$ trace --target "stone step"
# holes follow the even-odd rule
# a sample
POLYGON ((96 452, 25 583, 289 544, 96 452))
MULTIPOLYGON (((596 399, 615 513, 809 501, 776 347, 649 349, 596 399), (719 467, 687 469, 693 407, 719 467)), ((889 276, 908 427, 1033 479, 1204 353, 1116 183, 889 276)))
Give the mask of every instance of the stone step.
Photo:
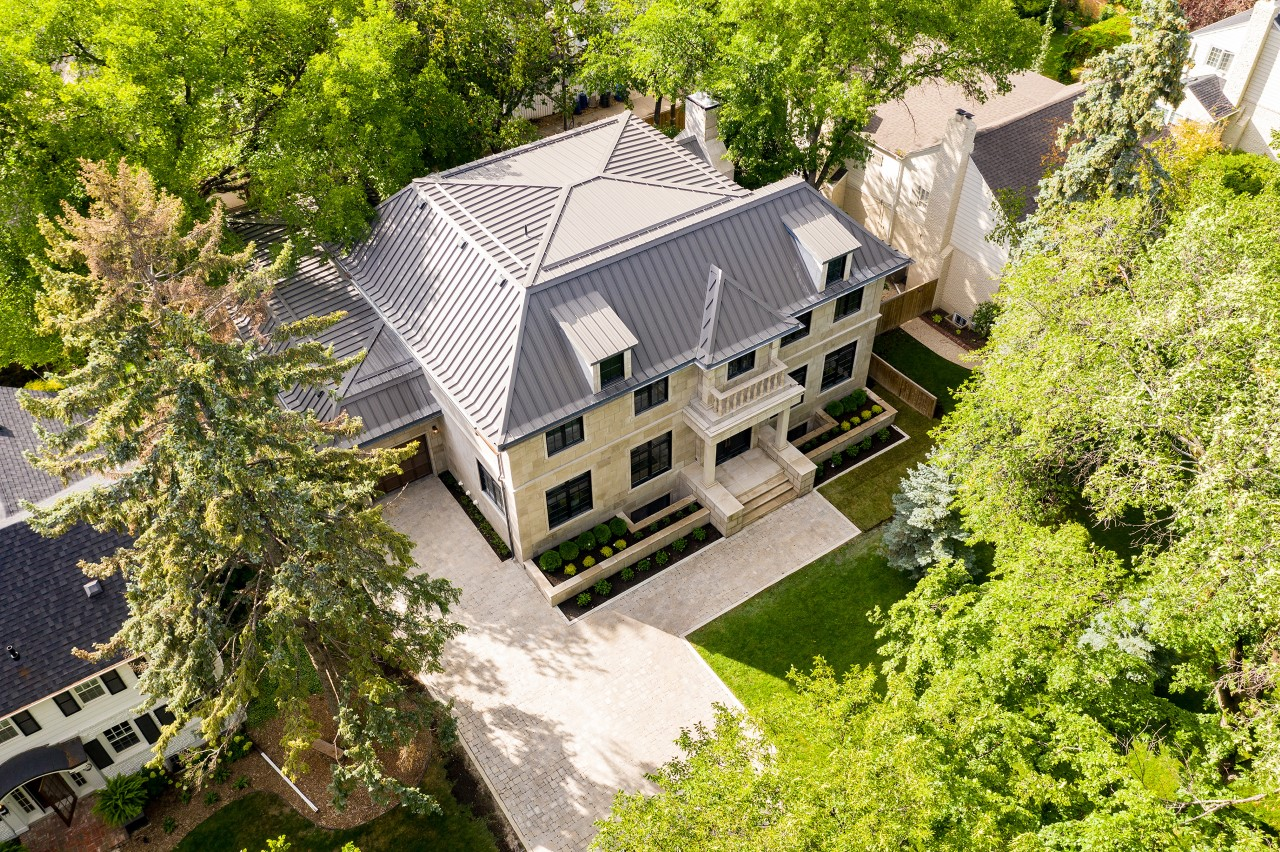
POLYGON ((779 485, 789 485, 785 472, 779 472, 767 480, 752 488, 741 495, 734 496, 743 506, 748 506, 763 496, 775 491, 779 485))
POLYGON ((746 511, 740 528, 748 525, 795 499, 799 495, 788 485, 786 490, 764 503, 757 504, 746 511))

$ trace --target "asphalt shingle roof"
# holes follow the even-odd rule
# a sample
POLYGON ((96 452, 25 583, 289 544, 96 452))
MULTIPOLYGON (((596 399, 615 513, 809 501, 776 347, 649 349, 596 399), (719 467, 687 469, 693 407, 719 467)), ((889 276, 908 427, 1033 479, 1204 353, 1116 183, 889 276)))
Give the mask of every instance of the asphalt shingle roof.
POLYGON ((124 580, 118 575, 102 579, 102 592, 90 598, 83 588, 89 580, 77 566, 81 560, 96 561, 131 543, 127 536, 98 532, 81 524, 58 538, 46 539, 22 522, 0 528, 0 647, 12 645, 21 657, 16 662, 0 651, 0 716, 5 716, 108 668, 110 664, 84 662, 71 654, 73 648, 88 649, 113 637, 127 615, 124 580))
POLYGON ((19 512, 19 503, 23 500, 38 502, 54 495, 64 487, 60 481, 32 467, 22 454, 26 451, 33 450, 40 444, 33 430, 35 420, 20 407, 17 398, 18 388, 0 387, 0 521, 19 512))

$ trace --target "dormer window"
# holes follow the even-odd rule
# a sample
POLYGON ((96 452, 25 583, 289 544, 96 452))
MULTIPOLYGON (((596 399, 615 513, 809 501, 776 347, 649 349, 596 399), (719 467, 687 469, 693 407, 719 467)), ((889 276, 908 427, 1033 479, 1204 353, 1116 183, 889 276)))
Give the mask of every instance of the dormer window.
POLYGON ((850 256, 849 253, 830 260, 826 264, 826 273, 825 282, 827 286, 844 280, 846 276, 846 271, 848 260, 850 256))
POLYGON ((619 353, 602 360, 599 365, 600 387, 602 389, 626 378, 626 359, 624 353, 619 353))

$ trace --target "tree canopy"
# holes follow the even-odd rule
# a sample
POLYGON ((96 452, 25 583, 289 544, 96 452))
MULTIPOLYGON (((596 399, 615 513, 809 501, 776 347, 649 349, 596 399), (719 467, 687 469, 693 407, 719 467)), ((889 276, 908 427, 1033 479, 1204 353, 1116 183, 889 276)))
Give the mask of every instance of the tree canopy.
POLYGON ((319 729, 308 699, 315 669, 337 732, 333 790, 339 804, 358 784, 379 797, 393 792, 415 807, 431 806, 421 792, 385 773, 378 750, 404 744, 441 712, 415 684, 418 672, 438 670, 443 643, 461 628, 445 619, 459 592, 447 582, 418 573, 409 539, 391 528, 373 502, 375 483, 413 450, 345 450, 340 444, 361 432, 359 420, 326 420, 282 408, 277 396, 295 385, 326 386, 339 380, 359 358, 336 360, 329 349, 307 338, 336 321, 336 316, 307 319, 262 331, 262 305, 274 271, 251 265, 251 250, 223 253, 221 209, 187 230, 181 201, 156 189, 148 174, 121 161, 115 173, 92 163, 82 167, 88 214, 66 207, 57 221, 42 223, 49 242, 48 261, 38 266, 45 288, 36 305, 47 326, 86 355, 84 363, 60 376, 65 388, 50 397, 20 396, 23 406, 37 417, 60 420, 67 428, 41 434, 44 444, 32 462, 50 474, 97 473, 103 480, 32 512, 32 527, 53 536, 80 522, 129 534, 134 542, 86 569, 91 574, 121 573, 127 581, 128 618, 110 642, 85 652, 95 659, 113 659, 121 653, 143 657, 139 689, 152 700, 166 700, 176 720, 162 728, 157 755, 186 723, 199 717, 205 745, 188 767, 199 780, 230 748, 231 724, 269 681, 282 719, 287 772, 298 770, 319 729))

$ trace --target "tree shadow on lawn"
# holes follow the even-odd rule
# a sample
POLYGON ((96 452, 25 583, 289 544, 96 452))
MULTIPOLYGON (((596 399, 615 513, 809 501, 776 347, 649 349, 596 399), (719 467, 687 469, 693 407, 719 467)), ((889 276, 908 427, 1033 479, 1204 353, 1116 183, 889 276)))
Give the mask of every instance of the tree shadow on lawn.
POLYGON ((913 585, 907 577, 889 566, 880 552, 881 529, 856 538, 791 575, 690 635, 688 640, 749 710, 758 714, 790 700, 795 694, 785 676, 792 667, 809 671, 816 656, 823 656, 839 674, 856 665, 881 665, 875 634, 878 628, 867 619, 867 613, 878 605, 883 611, 906 595, 913 585))

